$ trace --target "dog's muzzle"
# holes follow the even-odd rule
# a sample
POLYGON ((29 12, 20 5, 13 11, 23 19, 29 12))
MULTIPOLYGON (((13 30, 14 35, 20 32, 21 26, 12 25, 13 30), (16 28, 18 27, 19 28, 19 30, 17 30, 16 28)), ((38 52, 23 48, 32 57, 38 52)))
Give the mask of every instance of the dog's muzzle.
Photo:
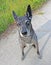
POLYGON ((27 32, 24 32, 21 34, 26 35, 27 35, 27 32))

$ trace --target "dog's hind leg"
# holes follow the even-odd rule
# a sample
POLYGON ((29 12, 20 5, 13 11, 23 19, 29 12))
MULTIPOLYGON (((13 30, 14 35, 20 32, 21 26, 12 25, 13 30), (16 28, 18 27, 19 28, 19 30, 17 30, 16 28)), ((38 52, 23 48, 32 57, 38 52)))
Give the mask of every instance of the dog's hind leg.
POLYGON ((37 40, 33 40, 33 45, 32 46, 37 49, 37 54, 40 55, 39 49, 38 42, 37 40))
POLYGON ((37 50, 37 54, 40 55, 39 49, 38 42, 36 44, 37 50))

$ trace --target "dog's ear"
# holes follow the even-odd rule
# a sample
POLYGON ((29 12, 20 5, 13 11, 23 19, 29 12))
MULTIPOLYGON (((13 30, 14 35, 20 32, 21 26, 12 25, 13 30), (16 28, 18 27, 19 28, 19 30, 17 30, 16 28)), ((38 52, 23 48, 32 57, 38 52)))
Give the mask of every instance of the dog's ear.
POLYGON ((12 12, 13 16, 17 24, 17 26, 20 26, 21 25, 21 21, 20 23, 19 18, 13 10, 12 12))
POLYGON ((12 11, 13 16, 16 22, 17 20, 18 22, 18 17, 14 11, 12 11))
POLYGON ((28 5, 26 13, 26 15, 31 21, 32 15, 31 6, 29 5, 28 5))

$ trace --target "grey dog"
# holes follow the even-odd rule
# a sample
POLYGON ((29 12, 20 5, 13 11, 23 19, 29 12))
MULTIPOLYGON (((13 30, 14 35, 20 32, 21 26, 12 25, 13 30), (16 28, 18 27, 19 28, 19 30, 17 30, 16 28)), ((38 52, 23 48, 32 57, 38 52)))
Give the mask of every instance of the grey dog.
POLYGON ((32 13, 30 5, 28 5, 27 10, 25 15, 21 17, 18 17, 14 11, 12 11, 13 15, 14 18, 17 24, 18 29, 19 33, 19 40, 21 45, 22 53, 22 57, 24 57, 24 49, 27 45, 27 44, 31 45, 37 49, 37 53, 39 56, 40 52, 39 54, 39 49, 37 37, 35 31, 34 31, 31 23, 32 17, 32 13))

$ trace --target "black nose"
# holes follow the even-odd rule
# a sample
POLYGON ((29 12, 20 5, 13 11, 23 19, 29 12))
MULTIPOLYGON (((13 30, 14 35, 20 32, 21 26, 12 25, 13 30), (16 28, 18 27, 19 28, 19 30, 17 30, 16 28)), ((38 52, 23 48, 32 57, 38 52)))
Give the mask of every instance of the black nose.
POLYGON ((26 32, 21 33, 24 35, 25 35, 28 33, 26 32))

